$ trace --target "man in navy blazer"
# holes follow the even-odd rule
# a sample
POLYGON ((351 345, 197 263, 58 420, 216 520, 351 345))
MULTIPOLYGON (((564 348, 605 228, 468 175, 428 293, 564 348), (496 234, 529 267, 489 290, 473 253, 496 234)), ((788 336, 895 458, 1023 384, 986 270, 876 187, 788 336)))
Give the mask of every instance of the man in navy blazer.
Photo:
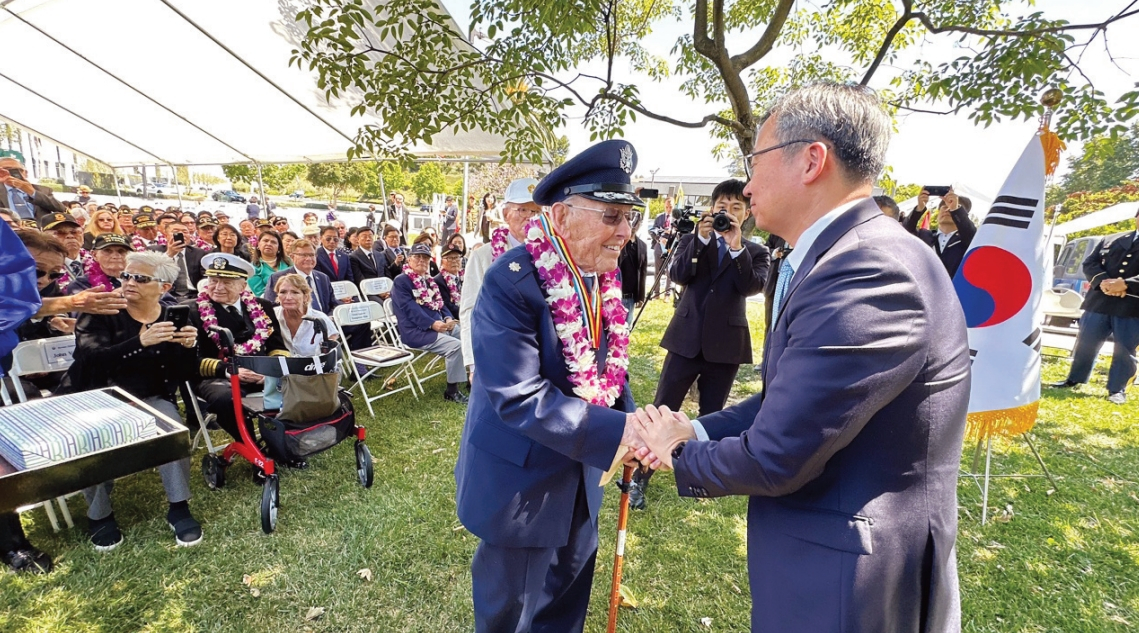
POLYGON ((295 265, 291 267, 274 273, 270 278, 263 297, 272 303, 276 303, 276 296, 275 287, 279 279, 287 274, 294 273, 300 274, 305 277, 313 291, 312 298, 312 304, 314 308, 326 314, 331 314, 338 303, 335 298, 329 278, 323 273, 316 269, 317 256, 315 247, 309 242, 305 240, 298 240, 292 243, 289 255, 295 265))
POLYGON ((870 194, 884 163, 891 124, 876 95, 866 87, 814 83, 778 100, 760 129, 750 161, 749 199, 757 227, 785 238, 793 250, 783 259, 773 307, 773 325, 765 343, 764 393, 693 423, 666 409, 649 408, 637 426, 652 452, 675 470, 678 492, 685 497, 750 496, 747 539, 753 631, 875 633, 959 631, 960 609, 955 555, 957 478, 970 389, 969 357, 965 321, 949 277, 934 252, 878 209, 870 194))
POLYGON ((317 250, 317 259, 316 268, 327 276, 332 281, 346 281, 355 282, 352 265, 348 254, 340 250, 341 241, 338 227, 329 225, 321 228, 320 238, 321 246, 317 250))
MULTIPOLYGON (((589 403, 576 395, 540 275, 527 248, 511 248, 487 269, 472 316, 476 370, 456 468, 458 517, 465 527, 482 540, 471 563, 476 632, 583 631, 597 552, 597 518, 602 500, 601 476, 614 462, 622 446, 637 447, 641 441, 632 434, 633 404, 626 382, 610 406, 589 403)), ((630 237, 629 214, 640 203, 628 181, 636 163, 634 150, 626 141, 612 140, 595 145, 551 172, 533 190, 533 201, 548 207, 548 223, 563 240, 573 261, 587 278, 616 270, 621 248, 630 237)), ((597 355, 599 373, 610 363, 604 332, 597 355)))
POLYGON ((408 267, 431 296, 421 299, 416 296, 416 284, 408 274, 401 274, 394 280, 391 294, 393 311, 397 319, 397 327, 403 343, 409 347, 434 353, 444 357, 447 379, 447 386, 443 395, 443 399, 465 405, 469 399, 458 389, 461 383, 466 382, 467 374, 459 337, 459 324, 444 303, 428 270, 431 259, 431 248, 425 244, 416 244, 410 251, 408 258, 408 267), (419 301, 431 301, 432 297, 439 302, 438 309, 419 301))

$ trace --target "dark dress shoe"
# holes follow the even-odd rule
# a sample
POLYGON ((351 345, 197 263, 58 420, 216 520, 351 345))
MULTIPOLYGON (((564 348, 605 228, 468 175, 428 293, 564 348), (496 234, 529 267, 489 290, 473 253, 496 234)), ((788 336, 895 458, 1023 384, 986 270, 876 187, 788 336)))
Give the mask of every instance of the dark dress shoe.
POLYGON ((1061 389, 1077 387, 1080 383, 1075 382, 1070 380, 1066 380, 1059 382, 1046 384, 1045 386, 1051 388, 1056 388, 1061 389))
POLYGON ((53 570, 53 562, 47 554, 29 545, 22 549, 4 552, 0 555, 0 559, 13 571, 19 573, 46 574, 53 570))
POLYGON ((444 393, 443 398, 444 400, 461 404, 465 405, 469 402, 469 398, 460 392, 457 391, 453 393, 444 393))

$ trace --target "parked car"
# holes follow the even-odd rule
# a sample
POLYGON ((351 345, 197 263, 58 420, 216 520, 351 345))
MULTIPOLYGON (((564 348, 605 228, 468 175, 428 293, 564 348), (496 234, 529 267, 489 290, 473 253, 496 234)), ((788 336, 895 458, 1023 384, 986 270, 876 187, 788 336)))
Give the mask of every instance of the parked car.
POLYGON ((235 202, 244 203, 247 201, 245 197, 231 190, 221 190, 213 192, 212 197, 213 201, 225 202, 235 202))
MULTIPOLYGON (((179 185, 175 185, 168 182, 158 181, 146 185, 145 193, 154 195, 175 196, 180 193, 185 193, 185 187, 179 185)), ((135 186, 135 193, 140 196, 144 194, 144 186, 140 184, 135 186)))
POLYGON ((1103 236, 1091 236, 1072 240, 1065 245, 1057 258, 1053 271, 1053 288, 1065 288, 1078 292, 1081 296, 1086 293, 1090 285, 1082 270, 1082 263, 1103 238, 1103 236))
POLYGON ((305 193, 302 189, 297 191, 295 191, 289 195, 290 199, 301 200, 305 198, 305 193))

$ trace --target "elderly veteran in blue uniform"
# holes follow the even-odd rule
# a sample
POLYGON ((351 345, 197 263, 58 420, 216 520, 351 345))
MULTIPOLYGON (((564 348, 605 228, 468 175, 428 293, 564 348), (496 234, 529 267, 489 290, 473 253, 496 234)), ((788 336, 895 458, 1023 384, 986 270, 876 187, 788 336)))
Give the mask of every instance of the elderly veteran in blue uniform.
POLYGON ((633 432, 634 406, 627 384, 628 329, 617 270, 618 256, 631 235, 630 217, 641 202, 629 184, 637 156, 629 142, 614 140, 595 145, 551 172, 536 188, 532 198, 549 209, 526 227, 524 247, 508 250, 487 270, 472 317, 473 351, 477 365, 456 468, 458 517, 466 528, 482 540, 471 563, 476 632, 581 631, 584 625, 597 552, 597 519, 603 491, 599 484, 605 471, 626 455, 625 447, 642 446, 633 432))

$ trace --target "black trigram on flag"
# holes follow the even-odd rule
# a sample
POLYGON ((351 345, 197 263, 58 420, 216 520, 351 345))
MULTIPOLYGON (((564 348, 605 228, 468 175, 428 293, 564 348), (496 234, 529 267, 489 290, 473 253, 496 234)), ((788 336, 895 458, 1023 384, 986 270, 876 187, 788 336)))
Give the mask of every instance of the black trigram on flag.
POLYGON ((988 214, 981 224, 992 224, 1021 229, 1027 229, 1034 214, 1039 201, 1035 199, 1023 198, 1012 196, 999 196, 995 201, 988 214))
POLYGON ((1041 331, 1038 327, 1021 342, 1038 352, 1040 352, 1042 344, 1041 337, 1041 331))
POLYGON ((975 360, 978 353, 978 351, 976 350, 971 349, 969 350, 970 360, 970 364, 972 365, 975 360))

